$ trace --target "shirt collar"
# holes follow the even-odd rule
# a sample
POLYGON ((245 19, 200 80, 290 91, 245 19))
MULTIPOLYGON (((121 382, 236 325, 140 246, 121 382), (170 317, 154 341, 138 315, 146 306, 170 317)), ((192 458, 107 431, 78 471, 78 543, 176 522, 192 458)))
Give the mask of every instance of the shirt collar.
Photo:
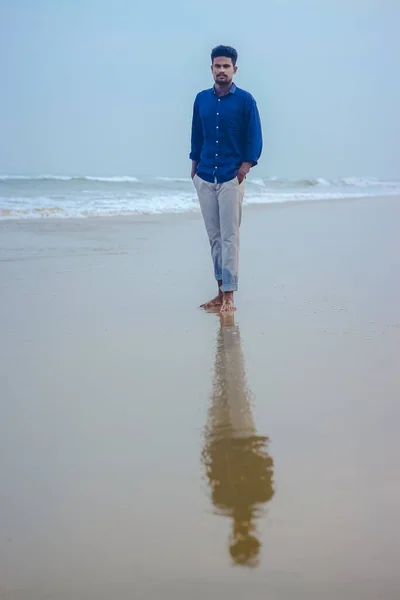
MULTIPOLYGON (((227 95, 231 94, 235 94, 237 88, 236 87, 235 83, 232 83, 232 85, 227 95)), ((217 95, 215 91, 215 86, 213 86, 212 89, 213 94, 216 95, 217 95)))

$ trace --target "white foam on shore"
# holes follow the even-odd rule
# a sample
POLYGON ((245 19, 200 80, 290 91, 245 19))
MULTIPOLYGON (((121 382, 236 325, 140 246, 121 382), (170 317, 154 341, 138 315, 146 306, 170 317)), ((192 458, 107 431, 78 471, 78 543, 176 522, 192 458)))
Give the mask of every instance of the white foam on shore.
POLYGON ((175 183, 173 182, 182 183, 186 183, 191 182, 191 179, 189 178, 180 178, 160 177, 156 177, 157 182, 158 181, 162 181, 168 183, 175 183))
MULTIPOLYGON (((152 215, 197 212, 201 211, 196 196, 186 197, 176 195, 168 197, 164 196, 142 199, 135 199, 113 202, 109 200, 105 202, 93 202, 89 203, 79 202, 55 203, 51 198, 17 198, 18 202, 12 206, 9 201, 5 208, 1 197, 0 199, 0 220, 15 219, 60 218, 78 218, 137 215, 152 215)), ((244 200, 244 205, 260 205, 331 200, 364 198, 368 195, 359 191, 347 195, 336 193, 317 194, 295 193, 253 195, 244 200)), ((398 192, 390 195, 400 195, 398 192)))
POLYGON ((86 176, 81 178, 75 178, 77 179, 81 179, 89 181, 93 181, 113 183, 136 183, 139 181, 138 178, 130 176, 125 176, 105 177, 86 176))
MULTIPOLYGON (((102 217, 122 215, 198 212, 200 208, 195 190, 191 178, 173 178, 161 177, 140 181, 133 176, 101 177, 83 177, 43 176, 35 178, 24 176, 0 176, 0 219, 73 218, 102 217)), ((269 204, 355 198, 374 196, 400 195, 400 181, 383 181, 372 178, 363 178, 351 177, 333 181, 322 178, 291 180, 274 177, 266 179, 251 178, 247 180, 244 204, 269 204)))

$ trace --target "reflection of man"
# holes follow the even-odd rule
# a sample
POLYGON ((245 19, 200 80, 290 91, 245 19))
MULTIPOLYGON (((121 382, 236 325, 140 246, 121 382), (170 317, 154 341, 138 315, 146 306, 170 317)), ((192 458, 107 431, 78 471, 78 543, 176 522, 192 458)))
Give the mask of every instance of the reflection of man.
POLYGON ((262 504, 270 500, 274 493, 272 482, 273 472, 273 461, 266 451, 268 438, 257 435, 250 404, 250 394, 246 384, 239 326, 234 326, 233 314, 228 324, 225 317, 220 316, 221 324, 218 334, 212 397, 212 402, 205 434, 205 443, 202 456, 211 490, 213 504, 219 513, 230 517, 234 520, 230 542, 230 554, 235 564, 253 567, 258 565, 260 546, 256 533, 254 521, 260 513, 262 504))
POLYGON ((246 174, 258 163, 262 150, 262 132, 260 118, 256 102, 250 93, 239 88, 232 82, 237 69, 237 53, 234 48, 227 46, 219 46, 211 52, 211 68, 214 81, 214 86, 197 94, 193 108, 191 141, 192 177, 198 196, 203 217, 211 248, 215 279, 218 283, 218 295, 212 300, 202 305, 202 307, 220 306, 221 313, 235 310, 233 294, 238 288, 239 232, 246 174))

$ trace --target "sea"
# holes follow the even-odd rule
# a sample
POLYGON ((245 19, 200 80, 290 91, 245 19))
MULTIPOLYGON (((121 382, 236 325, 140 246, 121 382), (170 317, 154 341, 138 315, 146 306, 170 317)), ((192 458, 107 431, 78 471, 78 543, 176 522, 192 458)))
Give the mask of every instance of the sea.
MULTIPOLYGON (((0 175, 0 220, 10 219, 63 218, 83 218, 125 215, 196 212, 200 210, 199 203, 191 179, 161 177, 145 178, 130 176, 72 176, 42 175, 33 177, 25 175, 0 175)), ((319 201, 329 199, 359 198, 373 196, 400 195, 400 180, 383 180, 365 177, 349 177, 333 180, 323 178, 299 179, 273 177, 257 178, 247 178, 244 204, 270 204, 290 202, 319 201)))

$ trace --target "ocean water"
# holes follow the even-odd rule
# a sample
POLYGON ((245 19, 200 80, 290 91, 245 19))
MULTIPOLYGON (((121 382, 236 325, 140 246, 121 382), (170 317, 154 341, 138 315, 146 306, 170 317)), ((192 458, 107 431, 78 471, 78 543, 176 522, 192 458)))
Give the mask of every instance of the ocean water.
MULTIPOLYGON (((71 218, 104 217, 118 215, 151 214, 192 212, 200 210, 196 194, 191 179, 158 177, 145 179, 131 176, 120 176, 106 177, 86 176, 82 177, 46 175, 36 177, 0 175, 0 219, 63 218, 71 218)), ((302 201, 309 201, 391 195, 400 195, 400 181, 385 181, 372 178, 349 177, 338 180, 329 180, 321 178, 297 180, 274 177, 260 179, 248 177, 244 204, 263 204, 302 201)))

